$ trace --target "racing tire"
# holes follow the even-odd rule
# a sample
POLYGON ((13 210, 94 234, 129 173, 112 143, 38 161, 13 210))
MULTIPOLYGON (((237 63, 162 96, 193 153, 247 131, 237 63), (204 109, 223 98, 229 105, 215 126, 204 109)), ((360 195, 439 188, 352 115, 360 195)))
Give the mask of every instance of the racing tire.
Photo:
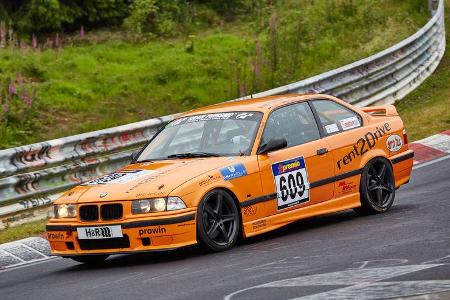
POLYGON ((197 240, 201 247, 209 252, 217 252, 230 249, 235 244, 238 239, 240 231, 240 213, 231 195, 227 192, 223 190, 212 190, 204 196, 198 208, 197 217, 197 240))
POLYGON ((98 265, 103 263, 109 256, 110 255, 81 255, 79 256, 72 256, 67 258, 69 258, 77 262, 79 262, 88 265, 98 265))
POLYGON ((386 212, 393 204, 395 196, 395 182, 392 168, 389 162, 383 158, 375 158, 368 163, 364 168, 362 173, 360 187, 360 193, 361 207, 353 209, 358 213, 362 215, 378 214, 386 212))

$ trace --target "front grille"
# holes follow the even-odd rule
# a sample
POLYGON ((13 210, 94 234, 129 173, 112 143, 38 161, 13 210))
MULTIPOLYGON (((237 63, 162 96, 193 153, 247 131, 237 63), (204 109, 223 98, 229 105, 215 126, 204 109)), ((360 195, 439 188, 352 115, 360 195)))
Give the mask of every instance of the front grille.
POLYGON ((101 206, 101 216, 102 220, 112 220, 121 219, 123 214, 123 211, 122 204, 106 204, 101 206))
POLYGON ((94 205, 84 205, 86 206, 81 206, 79 210, 80 218, 80 220, 85 221, 94 221, 98 220, 99 211, 98 210, 98 206, 94 205))
POLYGON ((78 242, 81 250, 90 250, 109 249, 130 248, 130 243, 128 235, 122 235, 124 236, 120 238, 102 239, 91 239, 93 240, 78 239, 78 242))

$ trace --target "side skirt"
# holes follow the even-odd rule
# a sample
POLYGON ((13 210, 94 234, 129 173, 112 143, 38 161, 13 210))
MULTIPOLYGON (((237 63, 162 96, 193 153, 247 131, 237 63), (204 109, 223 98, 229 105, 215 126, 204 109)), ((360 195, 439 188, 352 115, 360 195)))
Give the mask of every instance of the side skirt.
POLYGON ((243 224, 244 233, 244 237, 249 237, 274 230, 281 227, 296 221, 310 217, 332 213, 354 208, 361 206, 359 192, 352 194, 343 196, 339 198, 319 203, 299 209, 293 210, 252 221, 243 224))

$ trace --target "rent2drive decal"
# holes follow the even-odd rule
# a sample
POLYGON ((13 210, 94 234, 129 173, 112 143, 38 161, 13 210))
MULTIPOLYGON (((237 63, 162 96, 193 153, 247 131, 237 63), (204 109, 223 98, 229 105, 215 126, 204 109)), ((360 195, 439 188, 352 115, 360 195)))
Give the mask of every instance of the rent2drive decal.
POLYGON ((305 162, 303 157, 296 158, 276 163, 272 165, 272 170, 274 178, 277 195, 277 206, 278 210, 286 208, 306 202, 309 200, 309 185, 305 162))

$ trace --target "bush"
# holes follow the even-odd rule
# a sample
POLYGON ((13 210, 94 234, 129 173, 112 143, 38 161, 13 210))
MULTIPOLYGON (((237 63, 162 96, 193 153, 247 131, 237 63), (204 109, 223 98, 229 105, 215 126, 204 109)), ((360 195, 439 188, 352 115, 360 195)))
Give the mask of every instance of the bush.
POLYGON ((3 0, 0 4, 0 18, 5 19, 12 23, 14 29, 21 34, 42 33, 60 31, 69 31, 82 26, 94 26, 120 24, 121 20, 128 15, 128 5, 127 1, 117 0, 3 0))

